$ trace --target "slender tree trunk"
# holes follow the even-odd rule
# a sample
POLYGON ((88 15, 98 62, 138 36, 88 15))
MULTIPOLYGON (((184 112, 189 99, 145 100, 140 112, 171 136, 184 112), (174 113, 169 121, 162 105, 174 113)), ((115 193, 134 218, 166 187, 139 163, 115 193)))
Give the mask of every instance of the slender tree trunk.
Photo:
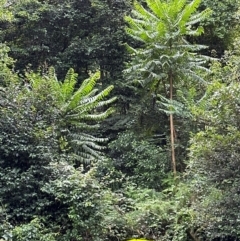
MULTIPOLYGON (((176 167, 175 152, 174 141, 175 143, 174 132, 174 127, 173 114, 170 114, 170 123, 171 139, 171 154, 172 164, 172 168, 174 176, 176 176, 176 167)), ((170 90, 170 102, 172 102, 173 98, 173 76, 171 71, 169 74, 170 90)))

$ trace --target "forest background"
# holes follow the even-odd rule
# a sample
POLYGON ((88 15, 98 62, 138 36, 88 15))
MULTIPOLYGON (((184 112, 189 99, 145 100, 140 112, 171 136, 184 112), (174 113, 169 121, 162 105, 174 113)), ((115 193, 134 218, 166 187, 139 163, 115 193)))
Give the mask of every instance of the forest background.
POLYGON ((240 240, 240 235, 240 93, 239 0, 212 1, 208 0, 150 0, 135 2, 128 0, 22 0, 10 1, 0 0, 0 159, 0 240, 9 241, 121 241, 133 238, 143 238, 159 241, 240 240))

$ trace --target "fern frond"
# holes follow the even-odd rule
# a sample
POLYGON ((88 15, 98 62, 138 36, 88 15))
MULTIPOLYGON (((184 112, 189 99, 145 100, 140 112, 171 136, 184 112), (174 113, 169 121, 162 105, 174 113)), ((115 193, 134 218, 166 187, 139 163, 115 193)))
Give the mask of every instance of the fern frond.
POLYGON ((78 76, 74 71, 72 68, 70 69, 69 69, 67 73, 63 83, 61 87, 61 91, 63 96, 64 96, 64 100, 67 101, 72 95, 74 91, 75 86, 77 82, 77 76, 78 76))
POLYGON ((195 13, 201 2, 201 0, 193 0, 193 1, 186 5, 182 12, 181 17, 181 22, 185 23, 188 22, 193 13, 195 13))
POLYGON ((177 12, 178 13, 182 12, 183 9, 186 3, 186 0, 174 0, 172 4, 171 3, 171 8, 175 8, 177 12))
POLYGON ((125 46, 125 47, 130 54, 137 54, 137 50, 136 50, 132 47, 126 43, 125 46))
POLYGON ((199 36, 204 33, 204 30, 202 26, 197 27, 195 30, 190 30, 186 33, 190 36, 199 36))
POLYGON ((176 19, 179 14, 180 13, 182 12, 184 7, 186 3, 186 0, 173 0, 169 5, 169 9, 168 13, 172 19, 176 19))
POLYGON ((141 38, 141 35, 142 31, 140 32, 141 31, 137 31, 129 27, 126 27, 125 30, 128 35, 134 39, 140 42, 145 42, 145 40, 141 38))
POLYGON ((100 113, 92 114, 87 114, 82 118, 86 120, 91 120, 98 121, 106 119, 108 116, 115 112, 115 109, 113 108, 109 108, 105 111, 100 113))
POLYGON ((89 164, 93 162, 96 158, 89 154, 85 152, 84 151, 83 149, 78 151, 80 152, 78 153, 74 153, 76 154, 71 155, 71 157, 70 161, 74 163, 81 164, 89 164))
POLYGON ((154 15, 148 11, 140 4, 136 1, 134 1, 134 8, 137 10, 133 13, 135 13, 135 16, 139 16, 138 13, 140 13, 142 17, 142 19, 146 20, 144 21, 149 21, 153 20, 158 21, 160 20, 154 15))
POLYGON ((115 86, 111 85, 109 86, 105 89, 101 91, 101 92, 96 95, 91 97, 92 96, 87 96, 87 98, 83 98, 80 103, 80 104, 93 103, 97 101, 99 101, 103 99, 110 94, 111 90, 112 91, 114 87, 115 86))
MULTIPOLYGON (((71 110, 66 112, 66 116, 70 117, 71 118, 76 118, 78 116, 83 116, 90 111, 91 111, 95 110, 98 106, 99 100, 100 102, 101 96, 96 96, 98 97, 92 97, 87 99, 82 103, 81 103, 75 108, 71 110)), ((113 98, 112 101, 110 98, 110 103, 112 103, 117 98, 113 98)))
POLYGON ((88 145, 84 145, 78 146, 77 144, 76 148, 78 148, 78 150, 73 156, 72 154, 71 160, 76 163, 81 164, 89 164, 96 160, 100 160, 103 159, 103 155, 102 155, 101 151, 95 150, 94 149, 87 146, 88 145))
POLYGON ((109 109, 109 105, 114 102, 117 98, 106 98, 112 90, 114 86, 110 86, 100 91, 95 88, 96 82, 100 77, 100 72, 95 73, 85 80, 83 82, 79 88, 75 90, 75 88, 77 81, 77 75, 72 68, 69 70, 63 82, 58 81, 54 68, 50 68, 47 75, 42 76, 38 73, 29 73, 28 78, 31 86, 23 88, 23 93, 21 97, 27 100, 29 96, 35 98, 38 105, 43 103, 41 101, 47 101, 46 109, 48 107, 52 108, 46 113, 53 112, 53 115, 50 115, 49 120, 42 119, 48 123, 43 127, 48 125, 53 133, 59 141, 59 149, 62 153, 61 158, 66 157, 66 159, 77 163, 89 163, 95 160, 102 158, 101 150, 104 148, 104 143, 108 139, 104 138, 100 138, 90 135, 90 131, 99 127, 98 122, 108 117, 114 110, 111 106, 109 109), (102 106, 106 106, 106 110, 102 110, 102 106), (60 142, 63 137, 64 143, 60 142))
POLYGON ((102 120, 106 118, 110 115, 115 112, 114 108, 109 108, 105 111, 100 113, 90 114, 89 115, 88 110, 84 111, 80 112, 82 113, 71 114, 66 116, 66 120, 76 121, 79 120, 84 121, 82 120, 87 120, 98 121, 102 120))
POLYGON ((67 107, 64 107, 68 110, 71 110, 77 107, 82 98, 91 92, 96 84, 96 82, 100 77, 100 72, 97 72, 88 79, 84 80, 79 89, 73 94, 68 103, 67 107))
POLYGON ((167 9, 166 7, 167 5, 163 2, 159 0, 146 0, 146 2, 148 6, 152 11, 158 18, 163 19, 165 18, 167 9))
MULTIPOLYGON (((89 154, 96 158, 101 158, 100 154, 101 153, 97 151, 92 148, 91 149, 88 145, 84 144, 83 146, 82 144, 82 148, 89 154)), ((95 144, 96 150, 97 148, 95 144)))
POLYGON ((50 78, 48 79, 56 79, 56 75, 54 67, 50 67, 48 70, 48 75, 46 75, 50 78))
POLYGON ((52 94, 59 104, 63 102, 64 102, 64 97, 61 90, 61 82, 58 81, 55 71, 54 67, 50 67, 48 71, 48 73, 45 77, 48 83, 48 85, 52 94))
POLYGON ((90 140, 89 141, 85 140, 72 140, 71 143, 80 147, 85 146, 91 147, 92 148, 96 150, 101 150, 105 149, 105 147, 97 144, 94 142, 90 140))
POLYGON ((107 141, 109 139, 107 138, 102 138, 96 137, 92 135, 85 133, 81 132, 80 134, 72 133, 70 135, 72 139, 84 139, 90 141, 102 143, 107 141))
POLYGON ((71 125, 74 125, 78 130, 82 130, 89 131, 98 129, 101 126, 98 124, 93 124, 81 123, 78 118, 78 120, 72 120, 70 118, 68 123, 71 125))
POLYGON ((128 24, 129 25, 131 29, 141 31, 142 28, 140 23, 136 22, 134 18, 133 20, 133 18, 129 16, 125 16, 124 19, 128 24))
POLYGON ((105 101, 102 101, 98 102, 96 107, 99 108, 100 107, 107 106, 111 104, 117 100, 117 97, 114 97, 105 101))
POLYGON ((212 14, 212 10, 208 8, 202 11, 203 12, 197 13, 192 15, 189 20, 186 24, 187 26, 191 26, 204 20, 208 18, 212 14))

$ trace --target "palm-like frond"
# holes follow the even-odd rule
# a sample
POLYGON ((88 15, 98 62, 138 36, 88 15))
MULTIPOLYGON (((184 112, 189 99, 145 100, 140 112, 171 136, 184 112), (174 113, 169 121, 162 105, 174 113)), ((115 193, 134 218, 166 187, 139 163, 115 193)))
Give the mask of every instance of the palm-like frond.
POLYGON ((192 1, 184 7, 184 8, 181 14, 181 22, 183 22, 185 24, 189 21, 190 17, 194 15, 192 14, 195 13, 201 2, 201 0, 194 0, 192 1))
POLYGON ((98 143, 102 143, 106 141, 106 138, 97 138, 91 135, 83 133, 78 133, 80 134, 71 134, 67 137, 71 140, 70 143, 75 154, 69 158, 73 161, 79 163, 83 163, 90 164, 92 161, 102 159, 103 157, 102 153, 101 151, 106 148, 105 147, 101 145, 97 144, 98 143))
MULTIPOLYGON (((105 138, 97 138, 93 136, 82 132, 98 126, 92 123, 94 122, 98 122, 106 118, 115 111, 112 107, 108 108, 104 111, 99 111, 99 108, 105 106, 107 107, 117 99, 115 98, 111 98, 107 100, 103 100, 110 94, 114 86, 110 86, 103 90, 98 93, 98 89, 95 89, 96 81, 100 78, 100 74, 101 73, 97 72, 84 81, 79 88, 71 95, 63 106, 62 110, 62 114, 66 125, 70 124, 75 126, 74 134, 71 134, 67 137, 71 137, 70 142, 72 146, 72 150, 74 150, 78 157, 75 160, 85 162, 90 162, 95 159, 99 159, 102 158, 101 154, 102 146, 97 144, 106 140, 105 138), (89 120, 92 124, 86 124, 89 120)), ((76 81, 70 76, 73 81, 69 83, 72 83, 76 81)))
POLYGON ((134 15, 137 16, 141 16, 141 18, 148 22, 152 20, 158 21, 159 20, 155 15, 148 11, 140 4, 136 1, 134 3, 134 7, 136 10, 135 12, 134 10, 134 15))
POLYGON ((193 25, 202 21, 207 18, 212 14, 212 10, 211 10, 208 8, 199 13, 197 13, 193 15, 191 15, 191 16, 186 24, 189 26, 193 26, 193 25))
MULTIPOLYGON (((194 28, 192 25, 198 23, 210 15, 211 11, 207 9, 199 13, 196 12, 200 4, 201 0, 192 0, 189 4, 187 0, 171 0, 167 1, 151 0, 145 0, 150 10, 145 9, 142 5, 135 1, 133 14, 134 18, 126 15, 125 20, 129 26, 125 29, 129 35, 144 43, 142 48, 135 49, 130 46, 126 47, 132 54, 132 60, 125 72, 135 80, 144 85, 156 80, 156 78, 164 78, 167 76, 160 73, 163 72, 167 73, 173 67, 174 72, 181 71, 182 67, 192 61, 193 61, 190 54, 178 55, 179 51, 183 53, 194 53, 206 48, 206 46, 188 43, 184 36, 197 36, 203 34, 203 27, 201 26, 194 28), (172 58, 168 58, 170 54, 172 58), (178 62, 182 62, 181 66, 178 62)), ((202 57, 202 62, 194 62, 193 66, 204 64, 207 60, 202 57)))
POLYGON ((159 0, 146 0, 146 2, 148 6, 157 17, 161 19, 164 19, 166 15, 167 9, 167 3, 164 2, 159 0))
POLYGON ((65 100, 64 99, 61 88, 61 84, 58 80, 56 75, 55 70, 53 67, 50 67, 48 70, 48 74, 43 77, 48 81, 48 84, 52 94, 57 101, 57 102, 61 103, 65 100))
MULTIPOLYGON (((55 129, 58 134, 60 143, 62 139, 66 140, 65 144, 66 148, 59 148, 67 155, 69 160, 74 161, 78 163, 82 162, 89 163, 95 159, 99 159, 102 158, 101 150, 103 149, 103 146, 99 144, 107 140, 104 138, 98 138, 88 133, 92 130, 98 128, 98 123, 114 112, 113 108, 108 106, 116 100, 115 97, 106 99, 114 87, 110 86, 100 91, 95 88, 96 83, 100 76, 99 71, 92 75, 87 79, 83 81, 80 87, 76 90, 77 76, 73 69, 69 70, 63 82, 58 81, 54 68, 49 68, 47 76, 42 76, 38 74, 31 73, 28 77, 29 77, 33 94, 38 92, 38 90, 45 89, 47 95, 51 96, 52 104, 56 109, 56 113, 59 113, 58 117, 54 122, 55 129)), ((43 98, 47 98, 44 95, 43 98)))
POLYGON ((161 95, 158 95, 158 96, 160 100, 156 102, 160 105, 159 110, 160 110, 166 113, 167 115, 172 114, 180 115, 182 117, 190 117, 191 115, 191 114, 186 106, 182 103, 178 101, 174 100, 170 100, 161 95))
POLYGON ((65 101, 69 99, 72 95, 75 89, 75 86, 77 82, 77 78, 78 76, 74 71, 72 68, 70 69, 69 69, 67 73, 64 81, 61 86, 61 91, 65 101))
POLYGON ((93 114, 87 114, 83 116, 83 119, 86 120, 93 120, 98 121, 106 119, 110 114, 114 113, 114 108, 108 108, 107 110, 103 112, 98 114, 99 113, 93 114))
POLYGON ((79 104, 80 101, 87 95, 91 92, 96 84, 96 81, 100 78, 100 74, 101 73, 97 72, 88 79, 84 80, 80 87, 71 97, 67 104, 67 108, 65 109, 70 110, 75 109, 79 104))

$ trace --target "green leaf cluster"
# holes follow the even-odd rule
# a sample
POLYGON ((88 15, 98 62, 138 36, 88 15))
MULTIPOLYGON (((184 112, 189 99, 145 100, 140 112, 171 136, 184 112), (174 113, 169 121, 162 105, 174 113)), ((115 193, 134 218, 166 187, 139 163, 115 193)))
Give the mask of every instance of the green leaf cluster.
POLYGON ((119 135, 117 140, 114 141, 109 144, 110 151, 109 154, 113 161, 115 168, 125 174, 128 181, 135 183, 138 187, 147 188, 153 188, 157 190, 161 190, 164 186, 162 182, 170 168, 166 152, 161 148, 157 146, 146 140, 142 140, 136 136, 133 132, 126 131, 119 135))
POLYGON ((219 238, 223 239, 228 237, 239 238, 239 227, 238 210, 240 201, 239 196, 239 147, 239 92, 239 84, 235 77, 239 72, 233 63, 240 60, 238 56, 228 56, 228 62, 224 67, 219 64, 212 65, 213 73, 213 80, 208 87, 205 96, 199 100, 193 109, 193 112, 199 126, 199 131, 191 137, 188 170, 188 175, 192 182, 192 189, 195 190, 195 201, 193 205, 194 209, 199 213, 194 225, 199 226, 198 235, 202 235, 209 239, 219 238))
POLYGON ((49 163, 56 162, 63 160, 67 161, 72 165, 78 167, 82 164, 89 165, 93 162, 102 158, 103 142, 107 139, 93 136, 92 129, 96 129, 99 122, 114 111, 109 106, 116 98, 112 98, 107 100, 104 98, 112 91, 112 86, 99 92, 94 87, 99 76, 98 72, 88 79, 77 89, 75 88, 76 80, 76 74, 70 69, 64 82, 60 83, 57 79, 53 69, 49 69, 49 72, 44 76, 34 73, 26 73, 26 79, 10 83, 0 93, 0 128, 1 132, 0 137, 0 169, 1 175, 0 179, 1 183, 0 188, 1 197, 4 203, 9 203, 5 210, 10 216, 10 220, 17 222, 27 221, 35 215, 45 212, 54 203, 51 197, 46 197, 41 190, 44 184, 55 177, 53 169, 49 167, 49 163))
POLYGON ((132 13, 134 17, 126 16, 125 19, 128 25, 126 32, 132 37, 142 43, 140 48, 136 48, 128 47, 132 54, 132 59, 125 73, 131 78, 139 82, 144 86, 149 85, 154 90, 163 91, 161 86, 168 78, 170 70, 173 74, 174 78, 183 81, 187 78, 191 79, 204 80, 196 73, 201 70, 208 71, 203 65, 207 59, 205 56, 195 54, 207 46, 192 44, 187 41, 187 36, 199 36, 203 31, 202 26, 194 27, 204 19, 210 16, 211 10, 207 9, 199 13, 195 13, 201 1, 193 1, 189 3, 185 1, 173 1, 165 2, 153 1, 146 1, 149 9, 145 9, 141 4, 135 2, 134 9, 132 13))

